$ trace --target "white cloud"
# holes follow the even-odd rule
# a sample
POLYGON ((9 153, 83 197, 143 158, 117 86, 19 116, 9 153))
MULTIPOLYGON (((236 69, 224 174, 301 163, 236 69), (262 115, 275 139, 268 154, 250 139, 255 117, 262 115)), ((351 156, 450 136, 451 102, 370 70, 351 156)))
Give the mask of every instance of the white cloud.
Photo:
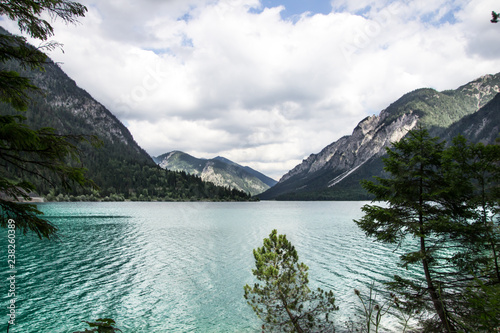
POLYGON ((489 22, 491 10, 500 10, 494 0, 421 0, 405 1, 371 0, 357 1, 333 0, 331 14, 307 14, 291 21, 281 19, 280 13, 288 2, 284 0, 282 7, 263 8, 258 0, 190 0, 104 1, 84 0, 90 11, 77 27, 57 23, 55 39, 65 44, 65 54, 55 53, 51 56, 64 64, 62 69, 127 124, 137 142, 154 156, 173 150, 182 150, 199 157, 224 156, 278 178, 311 153, 315 153, 339 137, 350 133, 357 123, 367 115, 376 114, 407 91, 427 86, 442 90, 455 88, 481 75, 500 71, 498 38, 500 27, 489 22), (258 13, 248 11, 251 7, 264 9, 258 13))

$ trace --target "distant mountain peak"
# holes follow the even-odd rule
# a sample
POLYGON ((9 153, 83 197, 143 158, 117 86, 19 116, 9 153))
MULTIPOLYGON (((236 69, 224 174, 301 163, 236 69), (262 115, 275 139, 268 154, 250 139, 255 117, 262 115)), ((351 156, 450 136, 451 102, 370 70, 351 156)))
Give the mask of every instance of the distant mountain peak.
POLYGON ((224 157, 220 156, 216 156, 213 160, 217 160, 225 163, 235 165, 240 165, 224 157))
POLYGON ((154 158, 155 162, 162 168, 174 171, 182 171, 199 176, 205 181, 209 181, 217 185, 238 189, 254 195, 261 193, 277 183, 276 181, 251 168, 240 165, 224 157, 218 156, 211 159, 196 158, 186 153, 178 151, 173 151, 154 158))

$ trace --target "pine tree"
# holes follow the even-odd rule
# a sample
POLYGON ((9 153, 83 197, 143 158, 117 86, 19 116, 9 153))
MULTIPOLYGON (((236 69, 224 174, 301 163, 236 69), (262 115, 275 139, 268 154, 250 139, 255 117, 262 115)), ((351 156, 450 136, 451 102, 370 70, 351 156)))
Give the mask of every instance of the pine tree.
MULTIPOLYGON (((0 179, 0 192, 3 197, 0 201, 0 225, 6 228, 8 219, 15 219, 17 228, 24 232, 32 231, 41 238, 54 236, 57 228, 49 222, 39 217, 40 211, 33 205, 20 205, 15 201, 30 200, 29 193, 36 190, 35 184, 26 180, 30 177, 35 177, 49 183, 60 182, 65 189, 75 184, 92 187, 92 182, 86 179, 84 174, 85 170, 79 164, 79 153, 76 143, 83 141, 95 142, 95 138, 76 135, 60 135, 50 128, 31 129, 22 122, 26 119, 22 113, 29 106, 30 94, 41 93, 39 88, 33 85, 30 80, 9 69, 5 64, 11 61, 17 62, 23 69, 36 70, 43 70, 43 65, 47 58, 43 51, 57 47, 58 43, 45 43, 40 49, 29 46, 24 37, 7 34, 0 34, 0 95, 0 101, 11 106, 17 113, 13 115, 0 114, 0 165, 2 172, 0 179)), ((78 3, 65 0, 14 0, 0 3, 0 14, 18 22, 19 29, 35 38, 45 41, 54 33, 51 24, 41 17, 46 13, 53 18, 59 18, 70 24, 86 13, 86 8, 78 3)))
POLYGON ((264 321, 263 329, 267 331, 296 332, 330 332, 334 331, 333 323, 329 315, 337 309, 332 291, 326 292, 318 288, 316 291, 311 291, 308 286, 308 268, 304 263, 300 263, 297 252, 292 244, 286 239, 286 235, 280 235, 274 229, 268 238, 264 238, 264 246, 253 250, 256 267, 252 274, 263 284, 256 283, 253 287, 246 284, 244 297, 252 307, 257 316, 264 321))
POLYGON ((420 128, 409 132, 407 137, 396 143, 387 152, 388 156, 384 159, 386 178, 378 177, 375 181, 363 181, 363 187, 376 196, 374 201, 386 202, 383 206, 365 205, 362 209, 366 215, 355 223, 369 236, 375 237, 377 241, 395 244, 407 250, 401 257, 401 267, 420 266, 423 279, 407 279, 397 276, 391 286, 405 296, 407 303, 436 315, 425 323, 427 330, 450 332, 466 330, 474 320, 470 311, 471 305, 467 298, 471 291, 495 282, 496 272, 495 264, 498 260, 498 230, 493 223, 496 214, 494 205, 498 199, 491 190, 498 184, 498 165, 500 154, 498 146, 487 147, 467 144, 462 137, 455 139, 453 145, 447 148, 438 138, 431 138, 425 129, 420 128), (487 188, 480 185, 490 183, 487 188))
POLYGON ((499 256, 500 251, 499 198, 498 188, 500 177, 500 145, 469 144, 462 136, 453 139, 453 143, 444 153, 445 166, 450 182, 454 183, 455 193, 461 193, 458 197, 463 208, 462 213, 465 222, 461 224, 453 223, 450 228, 451 239, 455 246, 454 255, 449 259, 455 266, 453 289, 455 291, 450 301, 454 309, 455 315, 462 331, 487 332, 492 331, 500 326, 500 279, 499 256))

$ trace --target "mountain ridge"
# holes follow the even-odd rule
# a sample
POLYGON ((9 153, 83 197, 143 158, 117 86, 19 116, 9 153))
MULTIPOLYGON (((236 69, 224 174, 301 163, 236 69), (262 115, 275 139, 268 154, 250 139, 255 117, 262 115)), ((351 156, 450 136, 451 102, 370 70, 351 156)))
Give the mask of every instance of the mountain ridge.
POLYGON ((376 115, 366 117, 357 124, 351 135, 344 136, 322 149, 319 153, 310 155, 282 177, 276 185, 258 196, 262 199, 303 200, 347 200, 368 199, 367 195, 359 184, 359 179, 380 174, 382 166, 380 157, 385 154, 385 148, 390 146, 391 142, 397 141, 404 137, 408 131, 419 125, 429 128, 431 134, 437 136, 444 135, 445 131, 465 117, 475 113, 490 102, 500 90, 500 74, 485 75, 456 89, 440 92, 430 88, 421 88, 405 94, 376 115), (368 165, 375 171, 370 172, 368 165))
MULTIPOLYGON (((97 149, 86 142, 77 146, 81 159, 81 166, 87 169, 86 177, 93 180, 100 189, 92 190, 75 186, 69 193, 55 183, 44 182, 39 176, 28 180, 36 186, 38 193, 50 200, 60 201, 73 200, 109 200, 113 201, 130 200, 249 200, 247 194, 237 191, 233 191, 204 182, 199 177, 163 170, 159 168, 148 153, 137 144, 129 130, 121 123, 115 115, 83 89, 49 58, 47 58, 42 71, 32 71, 24 68, 14 61, 0 62, 0 69, 7 71, 14 71, 27 78, 36 86, 40 88, 41 93, 29 93, 30 102, 27 110, 21 113, 27 119, 23 122, 28 126, 36 129, 44 127, 53 128, 58 135, 75 134, 89 136, 97 136, 102 142, 102 147, 97 149)), ((0 112, 5 115, 20 114, 6 103, 0 103, 0 112)), ((6 168, 3 172, 11 179, 24 178, 19 170, 6 168)), ((0 34, 9 34, 6 30, 0 27, 0 34)))
POLYGON ((242 166, 226 158, 219 156, 210 159, 198 158, 180 151, 173 151, 152 158, 162 168, 174 171, 181 171, 201 177, 202 180, 211 182, 219 186, 225 186, 237 189, 255 195, 260 194, 278 182, 247 166, 242 166))

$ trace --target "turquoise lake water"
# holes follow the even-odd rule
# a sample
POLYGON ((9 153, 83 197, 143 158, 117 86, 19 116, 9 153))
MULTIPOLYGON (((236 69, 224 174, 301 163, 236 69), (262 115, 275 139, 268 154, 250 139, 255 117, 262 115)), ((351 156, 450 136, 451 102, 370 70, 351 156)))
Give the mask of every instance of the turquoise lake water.
MULTIPOLYGON (((262 246, 262 241, 274 229, 288 238, 297 249, 300 260, 309 266, 310 285, 333 290, 339 309, 336 320, 341 330, 343 322, 353 316, 357 301, 353 288, 366 290, 370 284, 388 281, 397 271, 397 255, 393 247, 373 242, 365 237, 352 220, 362 217, 361 206, 367 202, 279 202, 265 201, 239 203, 209 203, 201 202, 173 203, 134 202, 112 203, 47 203, 39 205, 46 217, 60 228, 60 241, 48 241, 16 234, 16 325, 10 327, 10 333, 49 333, 83 331, 87 326, 82 321, 106 317, 115 319, 119 328, 124 332, 259 332, 260 323, 243 297, 243 285, 254 282, 251 271, 254 266, 252 249, 262 246)), ((0 322, 0 332, 6 332, 8 317, 8 298, 7 231, 2 229, 1 247, 4 260, 0 260, 0 274, 4 277, 2 287, 3 311, 0 322)))

